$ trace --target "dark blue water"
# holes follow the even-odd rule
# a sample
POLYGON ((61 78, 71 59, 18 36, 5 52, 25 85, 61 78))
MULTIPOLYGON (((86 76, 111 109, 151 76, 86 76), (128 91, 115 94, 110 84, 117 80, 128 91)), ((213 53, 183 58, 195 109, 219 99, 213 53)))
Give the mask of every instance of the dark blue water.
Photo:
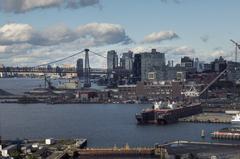
MULTIPOLYGON (((1 104, 0 108, 1 112, 1 134, 4 139, 27 138, 45 138, 49 137, 60 138, 72 138, 83 137, 88 139, 91 146, 113 146, 114 144, 121 145, 128 143, 134 146, 152 146, 156 142, 161 143, 174 140, 191 140, 198 141, 202 140, 200 137, 200 133, 203 128, 208 133, 209 133, 220 128, 226 127, 226 125, 218 124, 201 124, 181 123, 164 126, 159 126, 153 125, 143 126, 137 125, 134 117, 135 113, 139 111, 147 105, 117 105, 113 104, 105 105, 96 104, 92 105, 88 104, 82 105, 49 105, 41 104, 29 105, 7 104, 1 104)), ((210 140, 208 135, 206 140, 210 140)))
MULTIPOLYGON (((184 140, 203 141, 200 137, 201 131, 203 128, 206 132, 206 136, 205 141, 211 141, 210 137, 210 133, 221 128, 226 127, 230 125, 218 124, 204 124, 184 123, 180 123, 164 126, 151 125, 141 126, 136 124, 135 113, 139 112, 144 108, 149 107, 149 105, 133 105, 111 104, 104 105, 100 104, 53 105, 41 104, 31 104, 27 105, 17 104, 0 104, 0 132, 3 139, 29 138, 36 139, 53 137, 54 138, 88 138, 89 146, 100 147, 107 147, 115 145, 122 146, 127 143, 131 146, 152 146, 156 143, 162 143, 175 140, 184 140)), ((37 80, 26 80, 25 83, 23 79, 18 83, 18 89, 25 87, 28 85, 37 85, 37 80), (22 87, 19 83, 23 83, 22 87)), ((3 87, 3 81, 10 87, 9 90, 13 87, 12 81, 17 82, 17 80, 0 80, 0 89, 3 87)))

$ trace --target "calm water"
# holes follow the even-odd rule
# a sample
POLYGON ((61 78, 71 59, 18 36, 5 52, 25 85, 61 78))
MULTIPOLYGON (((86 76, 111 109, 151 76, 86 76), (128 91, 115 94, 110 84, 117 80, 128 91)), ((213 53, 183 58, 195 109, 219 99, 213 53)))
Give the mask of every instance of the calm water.
MULTIPOLYGON (((229 126, 222 124, 204 124, 184 123, 180 123, 164 126, 149 125, 147 126, 140 126, 136 124, 135 114, 145 108, 150 106, 148 105, 133 105, 111 104, 104 105, 102 104, 80 104, 70 105, 72 104, 60 105, 34 104, 25 105, 19 104, 0 104, 0 130, 2 138, 6 139, 27 138, 31 138, 35 139, 52 137, 57 138, 87 138, 89 142, 89 146, 100 147, 107 147, 115 145, 122 146, 127 143, 131 146, 152 146, 156 143, 163 143, 167 141, 180 140, 188 140, 201 141, 200 134, 203 128, 207 134, 206 141, 210 141, 210 133, 215 130, 229 126)), ((35 86, 39 85, 40 80, 21 79, 19 81, 15 79, 8 80, 4 79, 5 80, 0 79, 0 89, 4 89, 8 86, 8 90, 15 90, 19 93, 26 89, 29 89, 28 86, 35 86)))

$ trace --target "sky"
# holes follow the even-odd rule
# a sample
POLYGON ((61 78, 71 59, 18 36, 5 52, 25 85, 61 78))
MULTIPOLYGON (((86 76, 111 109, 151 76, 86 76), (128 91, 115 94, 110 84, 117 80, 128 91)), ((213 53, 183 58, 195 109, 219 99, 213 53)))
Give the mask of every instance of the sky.
MULTIPOLYGON (((136 53, 147 51, 149 52, 153 48, 166 54, 166 59, 178 62, 182 56, 198 57, 202 61, 210 61, 221 56, 229 60, 234 60, 234 46, 230 39, 240 42, 240 34, 239 29, 240 23, 239 18, 240 12, 239 8, 240 4, 240 0, 136 0, 32 0, 0 0, 0 63, 9 66, 34 66, 56 60, 83 50, 87 47, 92 51, 106 56, 107 51, 113 49, 117 51, 119 55, 130 50, 136 53)), ((90 67, 106 67, 106 59, 90 53, 90 67)), ((66 64, 75 64, 78 58, 84 57, 83 54, 63 62, 66 64)))

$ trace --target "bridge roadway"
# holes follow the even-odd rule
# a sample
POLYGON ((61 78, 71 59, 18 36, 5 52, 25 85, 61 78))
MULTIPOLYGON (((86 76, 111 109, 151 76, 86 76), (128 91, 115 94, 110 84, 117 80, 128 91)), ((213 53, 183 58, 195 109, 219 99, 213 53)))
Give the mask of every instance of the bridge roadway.
MULTIPOLYGON (((0 72, 7 73, 77 73, 77 71, 75 67, 67 68, 60 68, 60 70, 57 70, 57 68, 50 68, 52 69, 46 68, 40 68, 24 67, 6 67, 4 68, 0 68, 0 72)), ((97 68, 90 68, 90 73, 93 74, 107 74, 107 69, 97 68)), ((83 70, 84 72, 84 69, 83 70)))

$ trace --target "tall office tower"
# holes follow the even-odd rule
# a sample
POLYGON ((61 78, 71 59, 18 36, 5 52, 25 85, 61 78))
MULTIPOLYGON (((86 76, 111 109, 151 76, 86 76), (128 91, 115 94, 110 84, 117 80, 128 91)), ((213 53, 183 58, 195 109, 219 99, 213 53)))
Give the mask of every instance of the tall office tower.
POLYGON ((123 55, 121 59, 121 64, 122 68, 123 68, 127 70, 132 71, 133 67, 133 52, 130 51, 126 53, 123 53, 123 55))
POLYGON ((132 73, 133 71, 133 78, 135 83, 139 81, 141 81, 141 54, 135 54, 134 57, 133 68, 132 73))
POLYGON ((154 72, 155 72, 156 76, 156 80, 164 80, 166 78, 165 71, 166 73, 165 54, 163 53, 157 52, 156 49, 152 49, 152 51, 150 52, 145 52, 140 54, 141 56, 141 81, 148 80, 148 74, 154 72))
POLYGON ((76 69, 78 78, 80 79, 84 77, 83 73, 84 73, 83 63, 83 59, 81 58, 77 60, 77 64, 76 69))
POLYGON ((115 50, 110 50, 112 51, 108 51, 107 54, 107 67, 108 71, 110 71, 116 68, 117 68, 118 64, 118 56, 115 50))

